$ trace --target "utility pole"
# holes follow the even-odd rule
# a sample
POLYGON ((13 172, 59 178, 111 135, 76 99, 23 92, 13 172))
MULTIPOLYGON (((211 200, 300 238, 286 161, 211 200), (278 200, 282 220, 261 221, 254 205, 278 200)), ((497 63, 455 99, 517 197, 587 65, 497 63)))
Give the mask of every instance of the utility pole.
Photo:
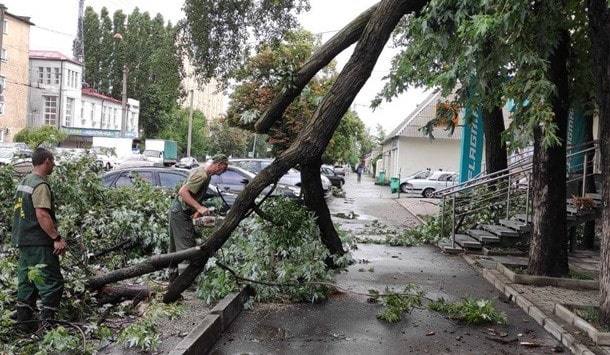
POLYGON ((187 147, 187 157, 191 157, 191 147, 192 135, 193 115, 194 95, 194 91, 192 88, 190 91, 190 102, 189 117, 188 126, 187 147))
POLYGON ((126 135, 127 121, 128 116, 127 105, 127 73, 128 69, 126 64, 123 65, 122 100, 122 112, 121 133, 121 137, 125 137, 126 135))

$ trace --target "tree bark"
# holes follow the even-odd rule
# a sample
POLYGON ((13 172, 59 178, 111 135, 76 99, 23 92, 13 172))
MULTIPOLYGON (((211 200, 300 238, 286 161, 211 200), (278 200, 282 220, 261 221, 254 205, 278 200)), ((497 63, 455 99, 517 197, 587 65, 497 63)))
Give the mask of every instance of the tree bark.
POLYGON ((569 271, 568 262, 568 245, 566 203, 566 148, 567 124, 569 111, 568 78, 567 64, 569 35, 564 31, 556 49, 550 56, 550 78, 558 91, 551 100, 554 114, 553 121, 557 126, 556 134, 560 141, 559 145, 548 147, 543 146, 542 141, 544 137, 540 126, 534 127, 534 144, 532 193, 533 209, 532 230, 527 274, 558 277, 567 275, 569 271))
POLYGON ((118 303, 127 299, 131 300, 135 303, 149 298, 154 294, 147 285, 118 285, 116 286, 104 286, 100 291, 100 293, 97 298, 98 304, 118 303))
MULTIPOLYGON (((317 159, 311 163, 301 164, 301 174, 302 188, 304 192, 304 200, 306 207, 316 214, 318 225, 320 229, 322 243, 328 248, 331 254, 340 256, 345 254, 341 241, 336 230, 333 225, 330 212, 322 193, 322 187, 320 173, 321 159, 317 159)), ((335 267, 331 260, 327 260, 326 264, 330 267, 335 267)))
POLYGON ((600 133, 599 141, 600 145, 602 185, 602 238, 600 256, 600 320, 605 324, 610 324, 610 210, 609 206, 610 196, 610 11, 605 0, 588 0, 588 12, 590 31, 592 60, 597 94, 596 99, 599 111, 600 133))
POLYGON ((489 174, 507 169, 507 154, 506 145, 503 141, 501 135, 505 128, 503 115, 501 107, 496 106, 489 112, 483 112, 483 126, 485 141, 485 149, 486 173, 489 174))

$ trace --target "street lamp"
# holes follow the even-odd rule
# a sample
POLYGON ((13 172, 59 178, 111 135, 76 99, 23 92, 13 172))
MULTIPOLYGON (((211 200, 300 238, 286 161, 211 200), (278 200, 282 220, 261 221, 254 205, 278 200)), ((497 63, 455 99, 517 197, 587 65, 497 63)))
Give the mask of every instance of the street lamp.
MULTIPOLYGON (((126 137, 127 119, 128 114, 127 107, 127 73, 128 71, 126 63, 124 62, 122 70, 122 111, 121 128, 121 132, 120 137, 126 137)), ((113 39, 120 41, 124 37, 119 33, 115 33, 113 39)))

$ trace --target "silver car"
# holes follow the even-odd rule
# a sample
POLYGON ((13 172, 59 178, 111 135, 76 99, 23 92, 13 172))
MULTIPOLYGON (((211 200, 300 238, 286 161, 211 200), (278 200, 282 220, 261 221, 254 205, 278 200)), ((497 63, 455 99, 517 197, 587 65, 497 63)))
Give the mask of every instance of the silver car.
POLYGON ((439 190, 441 190, 456 184, 458 180, 458 175, 456 172, 442 171, 436 171, 426 178, 424 179, 409 179, 404 185, 403 192, 417 194, 421 194, 423 197, 430 198, 434 197, 434 193, 439 190))

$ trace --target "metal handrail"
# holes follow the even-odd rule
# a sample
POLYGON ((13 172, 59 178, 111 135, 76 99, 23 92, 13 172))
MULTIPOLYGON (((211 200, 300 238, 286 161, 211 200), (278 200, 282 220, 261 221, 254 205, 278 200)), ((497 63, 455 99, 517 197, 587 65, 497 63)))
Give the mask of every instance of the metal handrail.
MULTIPOLYGON (((478 196, 482 197, 481 202, 494 202, 503 201, 503 196, 506 196, 506 218, 510 218, 510 213, 511 199, 515 194, 510 191, 524 191, 519 188, 519 179, 513 182, 514 177, 525 177, 527 182, 525 194, 525 206, 526 224, 528 223, 530 208, 530 184, 533 165, 531 155, 528 155, 512 163, 505 169, 489 174, 484 174, 464 182, 437 191, 434 195, 442 198, 441 220, 441 231, 444 231, 445 224, 444 211, 447 206, 446 199, 451 197, 452 219, 452 243, 455 248, 456 218, 468 215, 487 207, 486 203, 481 207, 458 212, 459 208, 466 205, 460 205, 456 197, 478 187, 485 186, 502 181, 507 181, 506 188, 502 188, 492 191, 488 194, 478 196)), ((589 168, 595 169, 595 159, 589 160, 588 155, 591 153, 595 154, 599 148, 598 141, 590 141, 577 146, 571 146, 567 148, 572 152, 566 155, 567 159, 583 155, 583 164, 579 166, 571 166, 571 168, 582 168, 582 175, 571 179, 566 173, 566 183, 568 183, 582 179, 582 193, 584 197, 586 189, 586 178, 592 174, 587 174, 589 168)), ((522 197, 522 193, 516 195, 522 197)))

